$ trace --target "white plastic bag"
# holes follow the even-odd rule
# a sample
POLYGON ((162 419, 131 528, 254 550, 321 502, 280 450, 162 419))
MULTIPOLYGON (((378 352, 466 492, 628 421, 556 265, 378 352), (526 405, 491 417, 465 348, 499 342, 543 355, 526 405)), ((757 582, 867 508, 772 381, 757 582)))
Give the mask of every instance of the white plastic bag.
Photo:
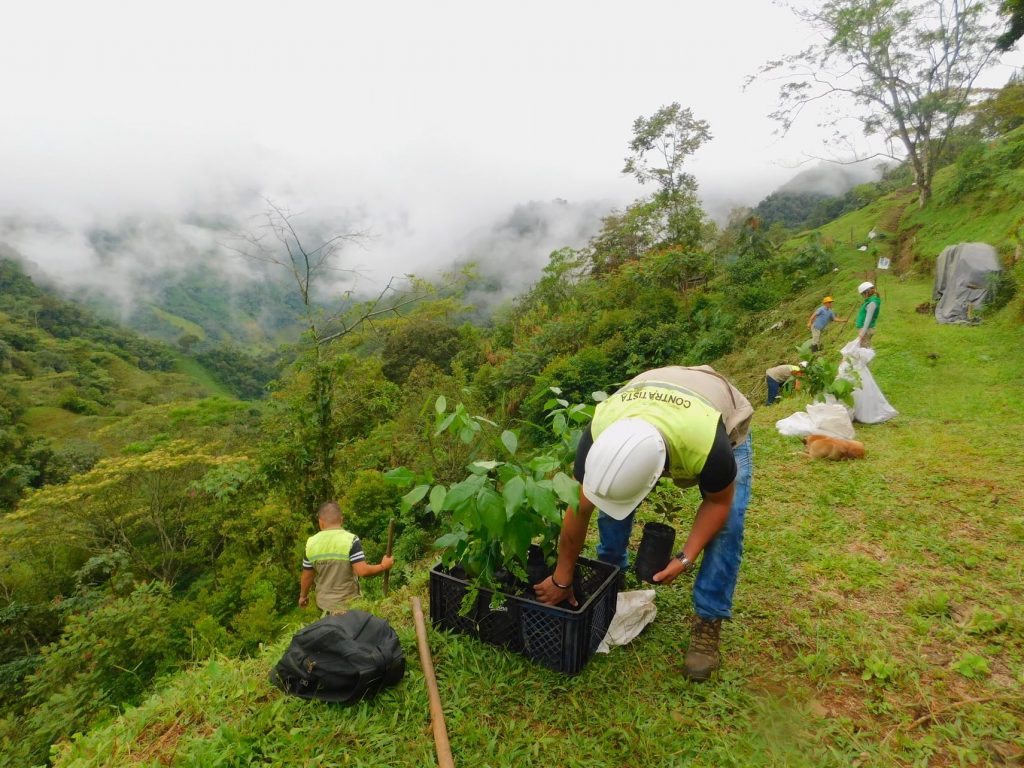
POLYGON ((861 423, 872 424, 884 422, 898 415, 898 411, 887 401, 877 384, 868 367, 875 355, 874 349, 860 347, 859 339, 855 339, 842 348, 843 361, 838 369, 838 376, 856 384, 856 377, 851 373, 855 372, 860 379, 860 386, 853 390, 854 405, 853 419, 861 423))
POLYGON ((840 403, 814 403, 807 405, 805 412, 798 412, 776 422, 776 427, 782 435, 798 437, 814 434, 825 435, 847 439, 854 439, 855 433, 847 407, 840 403))
POLYGON ((639 634, 656 617, 657 609, 654 603, 655 589, 622 592, 618 594, 616 611, 605 636, 597 648, 597 653, 608 653, 611 647, 627 644, 639 634))

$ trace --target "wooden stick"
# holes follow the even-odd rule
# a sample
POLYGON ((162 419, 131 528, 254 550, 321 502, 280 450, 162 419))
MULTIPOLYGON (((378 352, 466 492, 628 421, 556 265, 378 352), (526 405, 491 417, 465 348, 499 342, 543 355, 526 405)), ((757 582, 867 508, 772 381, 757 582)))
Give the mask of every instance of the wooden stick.
MULTIPOLYGON (((386 551, 385 556, 392 556, 392 551, 395 525, 395 521, 393 517, 389 523, 386 551)), ((383 579, 383 594, 388 596, 389 590, 389 582, 390 570, 384 572, 383 579)))
POLYGON ((439 694, 430 651, 427 640, 425 620, 419 597, 412 597, 411 602, 418 643, 419 656, 428 691, 431 720, 439 768, 454 768, 455 765, 451 753, 443 711, 439 694))

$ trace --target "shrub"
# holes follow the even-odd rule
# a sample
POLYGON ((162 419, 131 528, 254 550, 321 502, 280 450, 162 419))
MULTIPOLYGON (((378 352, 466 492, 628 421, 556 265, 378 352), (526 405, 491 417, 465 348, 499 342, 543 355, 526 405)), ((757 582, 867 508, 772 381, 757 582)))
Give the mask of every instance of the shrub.
POLYGON ((184 632, 170 620, 170 589, 160 581, 138 586, 129 596, 108 600, 92 611, 71 617, 59 641, 43 649, 42 660, 36 672, 28 678, 24 717, 0 725, 0 743, 13 759, 11 764, 32 765, 43 762, 51 743, 87 728, 115 708, 137 700, 156 676, 167 669, 183 650, 184 632))
POLYGON ((99 408, 98 404, 81 396, 75 388, 68 388, 63 390, 58 399, 58 406, 72 413, 83 415, 94 415, 99 412, 99 408))
POLYGON ((389 521, 396 515, 401 495, 393 484, 388 483, 380 472, 367 470, 357 474, 343 494, 340 505, 344 513, 346 528, 362 538, 378 541, 386 534, 389 521))
POLYGON ((414 366, 421 361, 429 361, 445 372, 450 372, 450 362, 460 350, 461 337, 457 328, 434 320, 412 320, 399 326, 388 335, 382 354, 382 371, 389 380, 399 384, 403 383, 414 366))

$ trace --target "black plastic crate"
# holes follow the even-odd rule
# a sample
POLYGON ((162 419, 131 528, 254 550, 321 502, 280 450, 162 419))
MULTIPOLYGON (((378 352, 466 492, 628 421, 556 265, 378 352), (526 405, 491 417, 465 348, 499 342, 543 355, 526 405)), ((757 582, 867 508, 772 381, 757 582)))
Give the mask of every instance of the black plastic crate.
POLYGON ((504 605, 495 609, 490 608, 491 590, 480 590, 476 606, 466 617, 459 613, 469 582, 448 573, 440 563, 430 571, 430 617, 435 627, 473 636, 491 644, 507 648, 556 671, 571 675, 578 674, 593 655, 604 636, 615 612, 618 592, 618 567, 603 562, 580 557, 573 585, 577 595, 583 593, 590 597, 576 609, 549 606, 515 595, 507 595, 504 605))

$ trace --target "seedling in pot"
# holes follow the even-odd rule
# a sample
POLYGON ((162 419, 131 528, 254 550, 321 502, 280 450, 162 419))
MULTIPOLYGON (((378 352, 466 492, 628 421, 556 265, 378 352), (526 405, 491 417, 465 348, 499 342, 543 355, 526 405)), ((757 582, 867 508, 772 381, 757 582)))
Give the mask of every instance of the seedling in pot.
MULTIPOLYGON (((478 442, 477 455, 491 455, 497 458, 471 461, 466 478, 449 486, 418 483, 402 498, 403 511, 424 501, 436 515, 449 514, 450 530, 435 542, 442 551, 442 564, 447 568, 462 567, 471 586, 463 602, 463 614, 473 611, 480 589, 494 591, 493 603, 500 605, 503 591, 510 591, 509 576, 524 589, 531 583, 530 572, 537 574, 553 565, 562 521, 562 509, 579 504, 580 484, 564 470, 584 424, 592 417, 593 407, 573 405, 557 397, 549 402, 550 427, 556 440, 540 453, 526 458, 519 449, 519 435, 513 430, 503 430, 496 439, 485 436, 477 418, 470 415, 461 403, 449 411, 445 398, 439 397, 435 403, 435 436, 447 431, 467 443, 478 442), (540 552, 531 556, 531 544, 540 552)), ((408 483, 414 476, 406 470, 394 470, 387 475, 395 481, 408 483)))

